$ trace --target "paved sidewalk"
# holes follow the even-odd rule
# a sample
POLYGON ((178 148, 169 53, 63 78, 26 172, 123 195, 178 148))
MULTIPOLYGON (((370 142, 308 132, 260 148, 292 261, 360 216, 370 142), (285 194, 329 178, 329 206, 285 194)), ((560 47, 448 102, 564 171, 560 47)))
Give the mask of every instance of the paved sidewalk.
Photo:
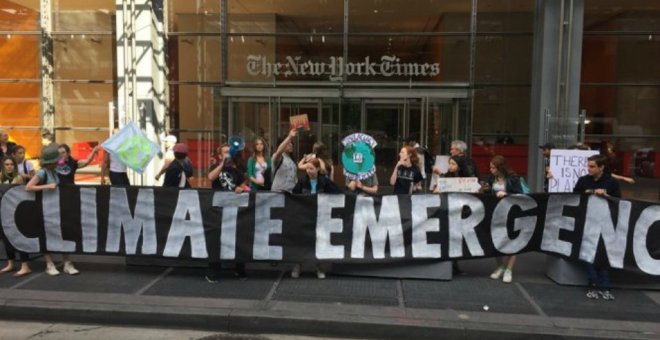
POLYGON ((265 264, 248 267, 248 278, 244 280, 234 278, 230 270, 218 283, 210 284, 204 278, 204 268, 185 268, 126 266, 123 258, 75 256, 81 275, 49 277, 43 273, 43 262, 33 261, 34 274, 18 279, 6 274, 0 275, 0 314, 2 318, 56 322, 91 323, 114 325, 143 325, 166 328, 183 328, 238 333, 275 333, 349 337, 398 338, 437 338, 441 336, 470 339, 483 337, 508 339, 515 338, 609 338, 660 339, 660 291, 615 290, 616 301, 590 300, 585 298, 585 288, 558 286, 544 276, 545 255, 532 253, 519 256, 513 284, 506 284, 487 278, 494 265, 493 259, 460 262, 467 274, 450 281, 369 278, 330 275, 324 280, 317 280, 313 273, 305 274, 299 279, 291 279, 284 264, 275 267, 265 264))

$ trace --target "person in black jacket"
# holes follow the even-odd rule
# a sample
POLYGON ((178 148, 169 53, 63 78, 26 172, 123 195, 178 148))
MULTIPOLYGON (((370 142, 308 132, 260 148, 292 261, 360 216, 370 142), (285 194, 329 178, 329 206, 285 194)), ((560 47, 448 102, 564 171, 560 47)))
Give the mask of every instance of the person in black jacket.
MULTIPOLYGON (((520 182, 520 178, 510 167, 503 156, 497 155, 492 158, 490 165, 491 176, 487 182, 486 191, 488 193, 495 194, 498 198, 502 198, 510 194, 522 194, 523 190, 520 182)), ((504 283, 512 283, 512 270, 516 260, 516 255, 511 256, 497 257, 496 262, 498 266, 494 272, 490 275, 491 279, 498 280, 501 276, 504 283)))
MULTIPOLYGON (((594 155, 588 158, 587 169, 589 174, 579 178, 573 190, 574 193, 589 193, 604 197, 621 197, 620 187, 618 181, 613 178, 609 172, 605 171, 607 157, 602 155, 594 155)), ((589 287, 586 296, 591 299, 598 299, 599 297, 605 300, 614 300, 614 296, 610 291, 609 275, 606 267, 602 267, 597 265, 585 262, 585 267, 589 283, 589 287)))
MULTIPOLYGON (((305 167, 306 173, 305 178, 297 183, 293 190, 293 194, 306 194, 329 193, 337 193, 341 192, 337 186, 329 179, 324 175, 320 175, 321 167, 321 161, 317 158, 313 158, 305 163, 306 169, 305 167)), ((297 278, 300 276, 301 266, 300 264, 296 264, 291 273, 291 278, 297 278)), ((317 279, 325 279, 325 272, 318 263, 316 269, 317 279)))
POLYGON ((324 175, 320 175, 321 163, 317 157, 309 161, 305 164, 306 168, 305 167, 306 174, 303 180, 298 182, 294 188, 292 193, 301 194, 333 193, 337 193, 341 192, 334 182, 324 175))
POLYGON ((192 165, 187 156, 188 152, 188 148, 186 144, 182 143, 178 143, 173 148, 175 160, 171 162, 166 171, 163 183, 163 187, 168 187, 191 188, 188 178, 192 176, 193 172, 192 165))

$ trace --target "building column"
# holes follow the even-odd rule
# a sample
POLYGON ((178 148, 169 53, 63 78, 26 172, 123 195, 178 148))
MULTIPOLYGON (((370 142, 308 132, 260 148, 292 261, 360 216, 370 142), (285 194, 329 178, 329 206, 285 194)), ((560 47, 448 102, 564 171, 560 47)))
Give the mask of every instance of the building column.
MULTIPOLYGON (((168 129, 166 115, 168 109, 165 52, 165 29, 163 0, 116 0, 117 72, 118 103, 117 108, 118 120, 120 128, 129 122, 136 122, 151 140, 161 145, 168 129)), ((142 175, 129 171, 129 176, 133 185, 155 185, 154 177, 162 164, 162 156, 157 156, 150 164, 142 175)))
POLYGON ((42 144, 47 145, 55 141, 54 124, 54 105, 53 82, 54 75, 53 58, 52 18, 52 11, 51 0, 41 0, 40 7, 41 48, 41 73, 42 87, 40 112, 41 116, 41 128, 42 144))
POLYGON ((559 148, 564 148, 577 143, 579 120, 579 104, 584 5, 583 0, 537 0, 535 22, 530 116, 529 125, 528 173, 529 185, 533 191, 542 192, 545 172, 542 153, 537 146, 551 141, 559 148))

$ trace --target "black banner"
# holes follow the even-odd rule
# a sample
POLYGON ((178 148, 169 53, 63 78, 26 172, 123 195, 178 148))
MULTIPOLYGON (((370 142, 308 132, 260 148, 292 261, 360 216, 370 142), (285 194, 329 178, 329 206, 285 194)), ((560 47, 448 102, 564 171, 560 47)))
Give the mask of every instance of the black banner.
POLYGON ((132 255, 236 261, 338 262, 377 263, 400 261, 465 259, 506 255, 532 251, 540 251, 583 261, 607 264, 614 268, 638 269, 650 275, 660 275, 660 203, 601 198, 593 195, 553 194, 512 195, 501 199, 490 195, 458 193, 377 196, 373 197, 337 194, 299 195, 266 192, 239 194, 202 189, 181 190, 173 188, 133 187, 124 188, 103 186, 91 187, 62 186, 36 194, 27 192, 23 186, 0 186, 2 228, 7 241, 16 249, 32 253, 42 252, 119 255, 132 255))

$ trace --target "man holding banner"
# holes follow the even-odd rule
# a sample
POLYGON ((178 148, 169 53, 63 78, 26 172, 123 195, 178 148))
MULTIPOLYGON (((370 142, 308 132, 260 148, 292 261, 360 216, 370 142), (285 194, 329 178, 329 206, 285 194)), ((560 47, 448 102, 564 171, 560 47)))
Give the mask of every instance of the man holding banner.
MULTIPOLYGON (((579 178, 573 190, 574 193, 591 193, 605 197, 615 197, 620 198, 621 194, 618 182, 605 170, 606 157, 602 155, 594 155, 589 157, 587 166, 588 174, 579 178)), ((589 283, 589 287, 586 296, 591 299, 598 299, 599 297, 605 300, 614 300, 614 296, 610 291, 609 275, 606 267, 585 262, 586 273, 589 283)))

